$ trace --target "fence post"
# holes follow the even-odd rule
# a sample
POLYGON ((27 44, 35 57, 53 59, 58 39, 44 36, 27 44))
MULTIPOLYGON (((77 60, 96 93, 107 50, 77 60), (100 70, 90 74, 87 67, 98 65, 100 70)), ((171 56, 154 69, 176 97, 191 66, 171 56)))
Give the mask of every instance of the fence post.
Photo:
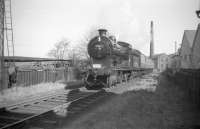
POLYGON ((47 70, 43 70, 43 82, 45 83, 46 76, 45 75, 45 71, 47 70))
POLYGON ((30 85, 30 75, 31 71, 29 71, 27 72, 27 76, 28 80, 27 78, 28 83, 27 81, 27 86, 30 85))
POLYGON ((36 72, 37 71, 33 70, 33 85, 36 84, 36 72))
POLYGON ((45 72, 46 78, 45 82, 48 82, 48 71, 50 70, 46 70, 45 72))
POLYGON ((22 72, 24 73, 23 76, 23 82, 24 86, 23 84, 24 88, 26 85, 26 71, 22 72))
POLYGON ((68 72, 69 72, 68 68, 66 68, 64 74, 64 78, 67 83, 68 80, 68 72))

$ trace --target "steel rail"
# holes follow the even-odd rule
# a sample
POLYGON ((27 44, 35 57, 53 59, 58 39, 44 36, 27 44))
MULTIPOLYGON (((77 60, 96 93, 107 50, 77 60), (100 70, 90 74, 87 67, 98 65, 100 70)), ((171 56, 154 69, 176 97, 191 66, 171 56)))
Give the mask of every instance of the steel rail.
MULTIPOLYGON (((6 116, 4 118, 8 120, 17 120, 4 125, 1 127, 0 128, 1 129, 11 128, 12 127, 25 122, 33 118, 35 118, 41 116, 41 115, 49 112, 55 110, 59 110, 59 108, 64 107, 65 107, 71 103, 86 98, 95 94, 101 91, 97 91, 95 92, 77 93, 76 92, 73 96, 72 94, 72 100, 66 100, 68 99, 67 97, 65 101, 61 99, 58 99, 57 100, 59 101, 48 101, 49 100, 47 99, 52 100, 51 98, 54 98, 56 100, 56 98, 61 98, 55 96, 59 96, 63 95, 61 93, 49 96, 37 98, 37 99, 32 100, 20 103, 20 104, 11 105, 7 107, 5 107, 5 111, 12 111, 12 108, 23 106, 27 104, 29 104, 30 108, 31 106, 34 107, 35 105, 34 106, 34 101, 37 102, 43 101, 44 99, 48 100, 44 102, 46 102, 46 105, 53 103, 56 105, 48 108, 45 108, 45 104, 44 103, 44 107, 40 107, 38 111, 42 110, 40 111, 42 112, 36 113, 26 114, 27 116, 22 118, 13 116, 12 117, 6 116), (33 103, 32 105, 30 103, 33 103)), ((24 113, 20 115, 25 115, 24 113)), ((26 109, 29 110, 31 111, 31 109, 26 109)), ((15 113, 17 113, 18 112, 13 112, 15 113)), ((11 113, 13 113, 12 112, 8 112, 11 113)), ((3 118, 3 116, 1 117, 3 118)), ((65 92, 64 93, 65 95, 65 92)))

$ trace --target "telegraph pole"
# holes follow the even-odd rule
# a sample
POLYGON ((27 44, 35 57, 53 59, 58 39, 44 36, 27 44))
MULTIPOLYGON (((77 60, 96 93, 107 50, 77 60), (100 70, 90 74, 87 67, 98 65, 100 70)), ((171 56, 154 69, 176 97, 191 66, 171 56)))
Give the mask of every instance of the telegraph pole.
POLYGON ((0 91, 4 88, 5 82, 5 75, 4 60, 4 15, 5 7, 4 0, 0 0, 0 91))
POLYGON ((175 55, 177 51, 177 42, 175 40, 175 55))

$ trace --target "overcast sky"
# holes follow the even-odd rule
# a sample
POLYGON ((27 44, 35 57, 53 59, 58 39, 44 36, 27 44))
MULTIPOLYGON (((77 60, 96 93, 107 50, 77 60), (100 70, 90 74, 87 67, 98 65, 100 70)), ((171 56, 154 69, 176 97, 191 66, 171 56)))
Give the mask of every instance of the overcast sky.
POLYGON ((13 21, 14 29, 14 34, 15 50, 16 56, 46 57, 48 52, 56 42, 64 38, 69 39, 74 44, 80 43, 80 41, 90 28, 99 27, 108 29, 111 33, 116 35, 119 40, 131 43, 133 47, 143 52, 144 54, 149 55, 150 31, 150 21, 153 20, 154 22, 155 53, 174 53, 174 42, 177 41, 179 45, 181 43, 184 30, 189 29, 196 29, 199 21, 195 14, 195 10, 197 10, 199 6, 198 0, 55 0, 12 0, 13 21))

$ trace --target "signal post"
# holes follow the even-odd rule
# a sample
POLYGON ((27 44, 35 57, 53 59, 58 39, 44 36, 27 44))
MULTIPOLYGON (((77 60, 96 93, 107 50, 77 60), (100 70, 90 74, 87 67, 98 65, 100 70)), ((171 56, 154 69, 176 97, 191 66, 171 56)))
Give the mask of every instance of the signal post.
POLYGON ((4 13, 5 9, 4 11, 5 6, 4 4, 4 0, 0 0, 0 92, 3 88, 4 90, 5 84, 5 75, 4 60, 4 13))

